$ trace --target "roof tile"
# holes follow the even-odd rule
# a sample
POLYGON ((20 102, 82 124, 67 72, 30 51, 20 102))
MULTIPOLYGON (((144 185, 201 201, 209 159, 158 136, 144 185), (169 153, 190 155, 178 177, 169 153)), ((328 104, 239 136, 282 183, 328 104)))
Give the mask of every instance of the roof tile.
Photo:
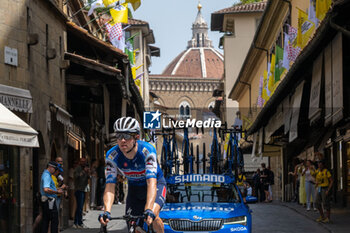
POLYGON ((263 2, 258 2, 246 4, 238 4, 231 7, 227 8, 214 12, 214 14, 221 14, 234 13, 238 13, 257 12, 263 12, 265 9, 267 2, 265 1, 261 1, 263 2))

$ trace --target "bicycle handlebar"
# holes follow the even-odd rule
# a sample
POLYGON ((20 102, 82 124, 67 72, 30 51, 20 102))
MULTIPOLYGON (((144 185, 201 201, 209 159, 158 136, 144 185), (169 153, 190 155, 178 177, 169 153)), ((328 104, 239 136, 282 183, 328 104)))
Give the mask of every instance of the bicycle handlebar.
POLYGON ((133 219, 144 218, 144 216, 135 216, 129 215, 125 215, 121 217, 111 217, 111 220, 126 220, 133 219))

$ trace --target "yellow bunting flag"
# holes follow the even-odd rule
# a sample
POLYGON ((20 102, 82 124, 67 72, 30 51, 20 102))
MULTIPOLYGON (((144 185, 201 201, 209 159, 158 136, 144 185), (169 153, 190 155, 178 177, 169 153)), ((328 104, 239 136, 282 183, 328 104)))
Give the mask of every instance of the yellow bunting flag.
POLYGON ((303 11, 299 9, 298 24, 298 30, 297 41, 297 45, 302 49, 306 46, 311 36, 315 29, 315 25, 314 22, 313 22, 308 19, 308 14, 303 11))
POLYGON ((127 24, 128 22, 128 10, 127 3, 123 3, 125 4, 122 4, 110 9, 110 13, 113 19, 113 21, 112 25, 116 23, 122 23, 127 24))
POLYGON ((271 92, 273 90, 275 82, 274 79, 275 66, 276 62, 275 58, 275 54, 272 54, 270 68, 270 72, 268 80, 268 90, 271 92))
POLYGON ((107 7, 114 3, 120 1, 118 0, 103 0, 103 5, 104 3, 105 7, 107 7))
POLYGON ((316 16, 320 21, 323 20, 331 5, 332 1, 333 0, 316 0, 316 16))
POLYGON ((141 0, 126 0, 126 3, 131 3, 132 6, 134 11, 135 11, 139 8, 141 4, 141 0))

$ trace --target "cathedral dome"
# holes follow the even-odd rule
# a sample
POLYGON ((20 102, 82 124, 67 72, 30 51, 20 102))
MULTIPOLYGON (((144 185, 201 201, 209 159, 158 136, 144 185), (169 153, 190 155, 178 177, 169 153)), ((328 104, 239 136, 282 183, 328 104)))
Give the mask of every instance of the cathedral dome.
POLYGON ((192 39, 188 43, 187 49, 179 54, 165 69, 162 74, 164 76, 181 76, 203 78, 216 78, 221 79, 224 73, 224 60, 223 55, 214 49, 212 45, 212 41, 208 37, 208 26, 203 17, 201 13, 201 6, 198 6, 198 13, 196 18, 192 26, 192 39))

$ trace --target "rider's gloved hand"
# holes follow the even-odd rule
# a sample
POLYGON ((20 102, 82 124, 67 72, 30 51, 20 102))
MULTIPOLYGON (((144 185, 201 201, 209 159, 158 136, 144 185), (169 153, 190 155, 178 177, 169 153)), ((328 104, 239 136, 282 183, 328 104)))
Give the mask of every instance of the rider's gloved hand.
POLYGON ((156 217, 154 213, 151 209, 148 209, 144 211, 144 216, 147 224, 150 225, 152 222, 156 217), (151 219, 151 220, 148 218, 149 216, 151 219))
POLYGON ((98 221, 102 223, 102 224, 106 224, 110 219, 111 221, 111 213, 107 211, 104 211, 106 212, 100 214, 98 217, 98 221), (105 220, 109 219, 108 220, 108 221, 105 220))

